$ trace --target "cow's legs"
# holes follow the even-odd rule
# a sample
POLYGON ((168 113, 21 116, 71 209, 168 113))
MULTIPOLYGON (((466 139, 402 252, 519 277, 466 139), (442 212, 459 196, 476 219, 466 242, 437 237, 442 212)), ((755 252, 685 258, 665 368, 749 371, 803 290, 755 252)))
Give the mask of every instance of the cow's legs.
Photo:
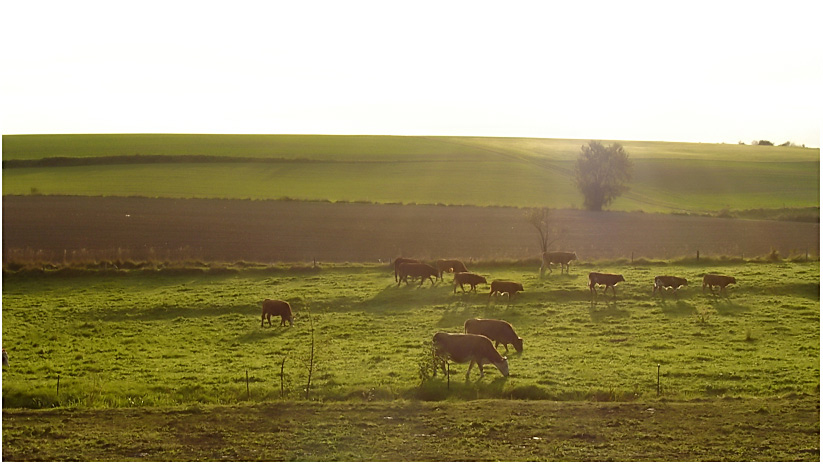
MULTIPOLYGON (((471 370, 475 362, 473 359, 470 362, 466 375, 466 379, 468 380, 469 379, 471 370)), ((481 369, 482 371, 482 366, 481 369)), ((480 366, 479 364, 478 366, 480 366)))

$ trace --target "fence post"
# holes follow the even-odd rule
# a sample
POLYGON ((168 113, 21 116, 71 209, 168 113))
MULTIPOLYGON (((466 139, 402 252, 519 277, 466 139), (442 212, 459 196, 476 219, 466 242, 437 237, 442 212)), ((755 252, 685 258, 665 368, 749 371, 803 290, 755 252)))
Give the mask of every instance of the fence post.
POLYGON ((700 255, 699 250, 697 250, 696 261, 698 261, 699 263, 700 255))
POLYGON ((660 394, 660 365, 658 362, 657 367, 657 395, 659 398, 660 394))

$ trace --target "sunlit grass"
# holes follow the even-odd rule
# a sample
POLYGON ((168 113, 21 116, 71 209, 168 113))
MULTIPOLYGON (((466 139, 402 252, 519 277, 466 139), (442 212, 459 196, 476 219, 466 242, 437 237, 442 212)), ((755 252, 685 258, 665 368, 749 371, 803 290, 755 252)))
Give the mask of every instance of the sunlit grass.
POLYGON ((126 272, 70 277, 25 275, 3 277, 3 340, 13 365, 2 373, 4 406, 46 407, 52 405, 98 407, 192 403, 233 403, 244 399, 280 399, 280 366, 284 366, 283 390, 287 399, 304 397, 312 316, 318 348, 311 396, 323 399, 357 399, 369 392, 388 398, 507 397, 558 400, 629 400, 656 397, 656 366, 662 365, 663 396, 680 399, 726 396, 766 396, 817 392, 819 376, 819 269, 817 263, 757 263, 706 262, 702 264, 577 264, 568 275, 554 274, 540 281, 536 267, 506 266, 469 267, 489 278, 522 281, 526 291, 510 304, 505 298, 488 299, 486 287, 475 294, 453 294, 450 284, 397 287, 387 266, 330 267, 321 271, 254 270, 219 273, 126 272), (483 383, 465 385, 466 365, 452 365, 453 391, 443 391, 445 380, 421 378, 420 369, 427 343, 436 330, 461 331, 464 320, 474 317, 501 318, 511 322, 525 341, 523 354, 508 353, 512 376, 505 380, 491 366, 483 383), (259 304, 265 297, 290 300, 296 312, 295 328, 260 328, 259 304), (617 300, 591 297, 585 281, 588 270, 622 273, 628 281, 617 286, 617 300), (701 293, 700 276, 707 271, 737 276, 739 284, 730 288, 728 298, 701 293), (677 296, 651 297, 652 278, 659 273, 685 276, 691 284, 677 296))

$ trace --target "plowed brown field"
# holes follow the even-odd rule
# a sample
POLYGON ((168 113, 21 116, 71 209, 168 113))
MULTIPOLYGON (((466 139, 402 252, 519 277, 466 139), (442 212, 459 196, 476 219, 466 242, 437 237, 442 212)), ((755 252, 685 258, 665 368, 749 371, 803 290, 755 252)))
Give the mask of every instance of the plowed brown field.
MULTIPOLYGON (((536 231, 525 221, 523 208, 413 205, 388 205, 319 202, 43 196, 7 196, 3 198, 3 260, 28 254, 51 260, 80 255, 130 259, 195 259, 213 261, 295 262, 316 260, 331 262, 387 262, 400 255, 428 259, 451 257, 466 259, 520 259, 539 256, 536 231)), ((701 256, 755 257, 767 254, 773 246, 784 256, 791 251, 819 257, 819 224, 728 219, 619 212, 587 212, 575 210, 553 210, 554 224, 567 230, 551 249, 576 251, 581 260, 640 257, 660 259, 694 255, 699 249, 701 256)))

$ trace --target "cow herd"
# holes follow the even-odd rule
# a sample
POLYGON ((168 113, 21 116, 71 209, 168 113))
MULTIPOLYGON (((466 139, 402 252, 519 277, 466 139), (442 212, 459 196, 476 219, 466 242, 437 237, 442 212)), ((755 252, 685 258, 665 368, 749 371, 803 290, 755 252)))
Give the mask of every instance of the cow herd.
MULTIPOLYGON (((520 353, 523 347, 523 339, 517 336, 511 324, 502 320, 472 318, 464 323, 464 333, 448 333, 440 331, 433 336, 435 354, 444 373, 446 360, 470 364, 466 375, 468 379, 473 365, 477 364, 482 378, 484 374, 483 364, 494 364, 505 377, 509 375, 508 359, 499 354, 497 348, 502 342, 507 352, 509 343, 520 353)), ((420 287, 428 278, 434 285, 438 279, 443 281, 443 273, 454 272, 453 293, 460 287, 462 292, 466 292, 465 286, 469 285, 469 290, 476 292, 478 284, 488 284, 485 277, 468 271, 464 263, 458 260, 437 260, 434 266, 423 263, 419 260, 400 257, 394 261, 394 275, 398 286, 404 282, 409 285, 409 278, 420 279, 420 287)), ((560 272, 569 272, 570 262, 578 259, 575 252, 547 252, 542 255, 540 274, 541 278, 547 269, 552 273, 552 265, 560 265, 560 272)), ((604 286, 604 294, 611 287, 614 299, 616 295, 615 285, 625 281, 624 275, 592 272, 588 275, 588 287, 593 296, 597 297, 597 285, 604 286)), ((652 296, 659 291, 662 297, 664 289, 673 289, 674 294, 689 282, 681 277, 663 275, 654 277, 652 296)), ((510 300, 520 291, 524 290, 522 284, 511 281, 494 280, 490 285, 489 300, 493 296, 507 294, 510 300)), ((713 294, 715 286, 723 293, 727 285, 736 283, 735 277, 707 274, 703 278, 703 293, 708 286, 713 294)))
MULTIPOLYGON (((470 363, 466 374, 467 380, 473 367, 476 363, 483 378, 485 364, 493 364, 505 377, 509 375, 508 359, 498 352, 497 347, 502 343, 507 353, 509 343, 518 352, 523 351, 523 339, 518 337, 511 324, 502 320, 473 318, 465 321, 463 333, 436 332, 432 339, 435 357, 444 373, 446 360, 451 360, 458 363, 470 363)), ((409 284, 409 278, 420 281, 419 287, 428 279, 434 285, 443 278, 443 273, 454 273, 453 294, 460 287, 463 294, 467 292, 465 286, 476 293, 478 284, 489 284, 484 276, 469 272, 461 260, 437 260, 433 266, 419 260, 400 257, 393 262, 395 283, 399 286, 403 283, 409 284)), ((293 325, 293 312, 288 302, 266 299, 262 305, 261 328, 267 320, 271 328, 271 316, 281 316, 280 326, 293 325)), ((625 281, 623 275, 595 272, 589 272, 588 277, 588 287, 593 296, 597 297, 597 285, 604 286, 604 294, 610 287, 616 299, 615 285, 625 281)), ((571 260, 578 260, 575 252, 545 252, 543 256, 539 275, 543 276, 546 269, 552 272, 552 265, 560 265, 562 274, 564 270, 568 273, 571 260)), ((677 290, 689 283, 684 277, 662 275, 654 277, 652 296, 659 292, 663 295, 664 289, 672 289, 676 296, 677 290)), ((494 280, 490 285, 489 297, 506 294, 509 300, 515 298, 517 293, 524 291, 522 284, 514 281, 494 280)), ((706 273, 703 277, 703 293, 708 287, 713 294, 716 286, 722 294, 729 284, 737 284, 734 277, 706 273)))

